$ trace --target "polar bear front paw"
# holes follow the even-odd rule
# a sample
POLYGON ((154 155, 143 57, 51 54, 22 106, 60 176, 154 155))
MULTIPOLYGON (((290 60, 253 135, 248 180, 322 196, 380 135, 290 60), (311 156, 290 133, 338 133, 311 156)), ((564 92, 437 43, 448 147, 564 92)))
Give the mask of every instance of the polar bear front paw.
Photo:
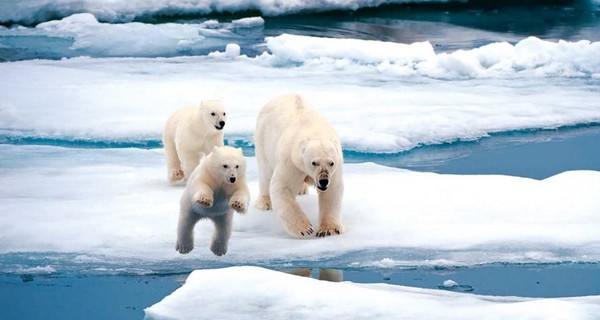
POLYGON ((260 196, 258 200, 255 202, 255 206, 257 209, 264 210, 270 210, 272 209, 272 205, 271 201, 270 196, 260 196))
POLYGON ((316 234, 317 237, 322 237, 342 234, 344 230, 343 226, 339 225, 335 225, 331 224, 333 225, 324 225, 320 226, 320 227, 316 234))
POLYGON ((285 223, 285 227, 289 234, 299 237, 302 237, 312 235, 314 232, 312 225, 308 219, 304 216, 301 216, 294 219, 285 223))
POLYGON ((242 214, 246 212, 247 210, 247 206, 246 201, 241 200, 243 199, 232 198, 229 204, 230 208, 242 214))
POLYGON ((184 171, 181 169, 173 169, 169 170, 169 180, 171 183, 175 183, 184 179, 184 171))
POLYGON ((213 199, 211 196, 204 194, 196 193, 193 198, 195 202, 196 202, 202 206, 207 207, 212 207, 213 203, 213 199))

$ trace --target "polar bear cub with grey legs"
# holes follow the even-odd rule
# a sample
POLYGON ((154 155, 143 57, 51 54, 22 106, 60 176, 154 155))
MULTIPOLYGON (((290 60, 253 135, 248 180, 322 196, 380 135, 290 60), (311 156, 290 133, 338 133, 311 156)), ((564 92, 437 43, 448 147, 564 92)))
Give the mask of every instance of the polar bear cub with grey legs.
POLYGON ((191 107, 191 106, 180 108, 169 117, 165 124, 162 136, 163 144, 165 151, 168 174, 168 180, 173 183, 183 180, 188 179, 201 158, 210 152, 214 146, 223 146, 223 129, 225 125, 226 117, 226 113, 224 105, 219 100, 207 100, 201 102, 200 106, 191 107))
POLYGON ((199 219, 206 218, 213 220, 215 228, 212 238, 210 249, 215 255, 220 256, 226 253, 232 229, 233 211, 244 214, 247 210, 250 198, 249 190, 246 181, 246 162, 241 149, 225 146, 223 147, 214 147, 212 152, 204 158, 192 173, 180 201, 180 213, 177 232, 176 250, 183 254, 190 252, 194 247, 194 228, 199 219))
POLYGON ((315 232, 311 223, 296 201, 296 195, 305 193, 307 183, 316 186, 318 192, 319 224, 316 235, 320 237, 343 233, 344 229, 341 223, 341 211, 344 188, 342 173, 343 157, 340 141, 332 126, 306 101, 298 95, 283 95, 272 100, 263 108, 258 117, 255 133, 255 148, 259 174, 259 197, 254 205, 259 209, 276 211, 288 233, 297 236, 308 236, 315 232))

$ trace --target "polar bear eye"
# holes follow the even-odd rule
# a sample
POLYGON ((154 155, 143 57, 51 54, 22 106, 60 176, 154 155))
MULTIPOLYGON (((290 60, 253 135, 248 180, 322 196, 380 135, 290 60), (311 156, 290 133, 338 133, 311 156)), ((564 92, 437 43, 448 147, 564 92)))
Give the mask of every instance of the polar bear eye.
POLYGON ((239 165, 236 165, 235 167, 236 169, 239 168, 239 165))
POLYGON ((223 168, 227 169, 228 167, 229 166, 225 164, 224 166, 223 164, 223 168))
POLYGON ((334 162, 330 162, 329 164, 332 168, 333 167, 335 163, 334 162))
POLYGON ((313 166, 317 166, 317 162, 313 161, 312 164, 313 166))
POLYGON ((226 113, 224 111, 223 116, 226 116, 226 113))
POLYGON ((211 116, 216 116, 216 113, 215 112, 211 112, 211 116))

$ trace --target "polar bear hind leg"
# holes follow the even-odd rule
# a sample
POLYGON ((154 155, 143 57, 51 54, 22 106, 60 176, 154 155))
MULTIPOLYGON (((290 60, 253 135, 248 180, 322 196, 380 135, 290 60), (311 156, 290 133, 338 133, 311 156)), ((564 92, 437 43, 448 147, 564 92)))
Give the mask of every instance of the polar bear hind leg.
POLYGON ((184 179, 184 172, 181 168, 181 163, 177 154, 177 153, 174 141, 167 139, 163 139, 163 143, 166 157, 166 162, 169 182, 175 183, 184 179))
POLYGON ((273 207, 270 196, 270 184, 273 173, 273 169, 271 167, 267 162, 259 148, 257 146, 256 157, 258 166, 259 178, 259 196, 255 203, 255 208, 262 210, 272 210, 273 207))
POLYGON ((192 251, 194 247, 194 235, 193 231, 196 224, 199 221, 200 217, 199 215, 193 213, 189 205, 184 205, 186 206, 182 206, 178 223, 176 249, 179 253, 184 254, 188 253, 192 251))
POLYGON ((215 255, 220 256, 225 255, 227 251, 228 245, 232 230, 233 210, 229 209, 227 213, 223 215, 216 216, 212 218, 215 228, 212 238, 210 249, 215 255))

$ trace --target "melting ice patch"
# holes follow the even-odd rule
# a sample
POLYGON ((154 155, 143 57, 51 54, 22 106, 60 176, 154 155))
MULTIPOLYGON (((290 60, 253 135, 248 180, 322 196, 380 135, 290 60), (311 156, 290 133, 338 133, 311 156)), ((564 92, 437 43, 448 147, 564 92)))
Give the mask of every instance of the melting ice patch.
POLYGON ((386 319, 571 319, 583 320, 594 319, 600 312, 600 296, 542 299, 482 296, 437 290, 421 289, 383 284, 357 284, 350 282, 329 282, 253 267, 233 267, 224 269, 194 271, 183 286, 151 307, 144 309, 148 319, 213 319, 218 318, 253 319, 371 319, 375 318, 386 319))

